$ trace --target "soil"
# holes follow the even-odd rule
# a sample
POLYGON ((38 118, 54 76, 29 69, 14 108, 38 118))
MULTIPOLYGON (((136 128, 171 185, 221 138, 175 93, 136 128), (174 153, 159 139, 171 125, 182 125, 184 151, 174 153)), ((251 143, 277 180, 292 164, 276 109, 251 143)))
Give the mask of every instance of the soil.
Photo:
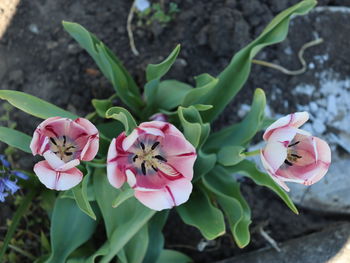
MULTIPOLYGON (((90 102, 92 98, 108 98, 113 92, 111 85, 98 71, 93 61, 62 28, 61 20, 73 21, 81 24, 96 35, 119 56, 141 87, 145 82, 144 70, 147 64, 161 61, 177 44, 181 42, 182 48, 179 58, 166 77, 193 83, 193 76, 206 72, 215 76, 227 65, 233 54, 256 37, 277 13, 299 1, 293 0, 217 0, 213 1, 199 0, 174 0, 181 10, 174 19, 164 27, 154 24, 147 27, 134 27, 135 42, 141 56, 134 56, 130 50, 126 27, 127 16, 130 8, 130 1, 97 1, 89 0, 73 1, 34 0, 21 1, 9 27, 0 41, 0 88, 24 91, 42 98, 82 116, 93 110, 90 102)), ((229 236, 221 237, 214 246, 200 253, 196 247, 202 238, 196 229, 182 224, 176 213, 172 212, 169 222, 165 227, 166 247, 183 251, 192 257, 195 262, 211 262, 247 252, 268 245, 257 231, 257 226, 264 224, 266 231, 278 242, 307 234, 347 219, 340 216, 315 213, 308 210, 301 210, 299 216, 295 215, 271 192, 255 185, 249 181, 242 182, 243 192, 251 206, 253 219, 252 232, 252 240, 249 246, 242 250, 236 247, 229 236)), ((283 114, 296 110, 296 102, 291 97, 286 83, 293 83, 294 78, 260 66, 253 66, 251 75, 243 90, 214 124, 214 130, 238 121, 237 111, 241 102, 249 105, 255 88, 263 88, 267 94, 270 105, 275 111, 283 114), (282 92, 276 93, 276 85, 282 92), (289 101, 286 109, 284 101, 289 101), (275 94, 273 99, 269 94, 275 94)), ((297 43, 292 37, 277 47, 270 47, 260 54, 258 58, 273 62, 284 56, 283 49, 292 43, 294 53, 299 49, 298 43, 304 43, 306 39, 300 39, 297 43)), ((40 121, 15 110, 12 114, 18 125, 18 129, 30 134, 40 121)), ((1 208, 0 222, 3 227, 11 211, 9 204, 0 204, 1 208)), ((17 166, 30 169, 32 165, 32 157, 26 155, 19 159, 17 166)), ((325 0, 319 1, 319 5, 350 5, 350 1, 325 0)), ((300 67, 296 56, 290 56, 285 62, 288 68, 296 69, 300 67)))

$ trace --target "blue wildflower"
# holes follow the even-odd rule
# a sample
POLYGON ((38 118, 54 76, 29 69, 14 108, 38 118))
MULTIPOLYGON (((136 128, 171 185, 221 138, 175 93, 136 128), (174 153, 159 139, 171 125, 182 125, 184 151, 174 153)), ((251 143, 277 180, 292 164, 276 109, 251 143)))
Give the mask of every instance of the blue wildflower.
POLYGON ((0 161, 4 167, 9 168, 10 168, 11 165, 10 164, 6 159, 7 158, 3 155, 0 155, 0 161))
POLYGON ((13 177, 16 177, 27 180, 28 176, 23 173, 19 171, 15 171, 11 170, 11 166, 4 155, 0 155, 0 202, 4 202, 6 197, 10 194, 12 195, 20 189, 20 188, 17 184, 18 179, 13 177))

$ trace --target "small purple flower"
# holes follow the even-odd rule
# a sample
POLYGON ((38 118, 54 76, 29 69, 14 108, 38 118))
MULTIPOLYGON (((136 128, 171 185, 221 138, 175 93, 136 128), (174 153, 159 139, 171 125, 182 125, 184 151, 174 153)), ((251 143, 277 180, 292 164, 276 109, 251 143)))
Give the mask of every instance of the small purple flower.
POLYGON ((16 177, 20 178, 24 180, 27 180, 29 178, 28 175, 25 174, 25 173, 18 171, 13 170, 12 172, 11 170, 11 174, 16 176, 16 177))

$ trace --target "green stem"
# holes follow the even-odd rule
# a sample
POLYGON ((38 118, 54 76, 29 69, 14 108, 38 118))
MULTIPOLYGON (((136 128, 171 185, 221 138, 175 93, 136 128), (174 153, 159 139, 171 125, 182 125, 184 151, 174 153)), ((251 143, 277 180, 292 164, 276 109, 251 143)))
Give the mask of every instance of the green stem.
POLYGON ((246 157, 258 155, 260 154, 260 149, 257 149, 257 150, 249 152, 245 152, 243 153, 246 157))
POLYGON ((24 197, 22 202, 15 213, 13 217, 12 222, 6 234, 0 253, 0 262, 3 262, 3 258, 7 249, 8 246, 15 232, 20 221, 20 220, 25 213, 29 207, 33 198, 34 198, 38 190, 34 189, 30 189, 28 194, 24 197))

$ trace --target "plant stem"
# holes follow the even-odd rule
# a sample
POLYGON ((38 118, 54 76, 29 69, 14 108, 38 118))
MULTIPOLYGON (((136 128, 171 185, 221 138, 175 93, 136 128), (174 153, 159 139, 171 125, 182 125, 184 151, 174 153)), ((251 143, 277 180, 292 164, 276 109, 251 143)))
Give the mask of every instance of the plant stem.
POLYGON ((7 232, 1 248, 0 255, 0 262, 3 262, 3 258, 7 249, 8 246, 15 232, 20 221, 20 220, 25 213, 29 207, 33 198, 34 198, 37 192, 38 191, 34 188, 35 189, 30 189, 28 193, 24 198, 22 202, 15 213, 13 217, 12 222, 7 232))
POLYGON ((243 153, 246 157, 253 156, 260 154, 260 149, 255 150, 250 152, 247 152, 243 153))

